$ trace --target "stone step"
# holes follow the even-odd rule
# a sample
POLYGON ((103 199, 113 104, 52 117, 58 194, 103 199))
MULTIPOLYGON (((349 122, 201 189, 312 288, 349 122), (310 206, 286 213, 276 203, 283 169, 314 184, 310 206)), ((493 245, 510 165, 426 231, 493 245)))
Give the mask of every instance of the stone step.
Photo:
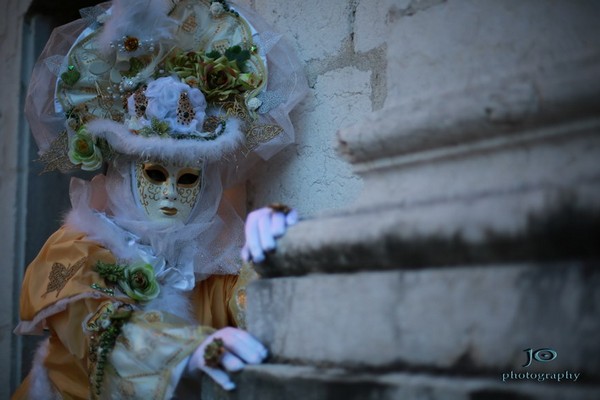
POLYGON ((572 371, 594 379, 600 376, 600 291, 600 273, 599 264, 565 263, 491 265, 420 270, 322 274, 257 280, 248 287, 248 330, 268 346, 275 359, 286 363, 337 366, 348 368, 414 368, 465 373, 537 372, 572 371), (527 363, 528 348, 535 357, 529 367, 521 367, 527 363))
MULTIPOLYGON (((588 208, 578 206, 576 201, 564 201, 539 213, 529 213, 527 207, 520 207, 528 202, 522 194, 515 194, 506 197, 459 201, 442 204, 423 204, 413 209, 392 207, 302 221, 291 229, 280 241, 277 252, 268 255, 265 263, 255 266, 262 277, 297 276, 318 272, 329 273, 407 269, 484 264, 502 264, 522 262, 543 262, 565 260, 600 259, 600 247, 597 240, 600 235, 600 207, 588 208), (488 224, 490 218, 503 221, 521 220, 520 228, 499 230, 488 224), (475 239, 469 237, 467 225, 472 222, 479 226, 482 237, 475 239), (433 227, 433 232, 419 231, 424 227, 433 227), (464 227, 453 230, 462 223, 464 227)), ((582 186, 582 190, 590 189, 589 194, 600 200, 600 172, 597 181, 582 186)), ((537 194, 541 203, 548 193, 541 191, 537 194)))
MULTIPOLYGON (((346 272, 432 266, 530 261, 554 261, 593 255, 600 259, 600 247, 595 240, 600 234, 600 121, 597 111, 592 119, 568 121, 545 128, 520 131, 494 139, 458 141, 453 145, 401 155, 390 165, 374 166, 360 173, 365 182, 362 194, 351 206, 311 219, 306 219, 290 229, 278 243, 278 250, 258 267, 262 276, 282 276, 301 275, 313 272, 346 272)), ((379 130, 365 131, 364 137, 370 137, 379 130)), ((401 143, 402 136, 394 139, 401 143)))
POLYGON ((378 374, 362 372, 352 372, 341 369, 333 369, 277 364, 267 364, 258 366, 250 366, 234 378, 237 385, 236 391, 225 392, 207 377, 202 378, 201 400, 212 400, 398 400, 402 399, 457 400, 597 400, 600 396, 600 386, 588 385, 561 378, 560 382, 539 381, 534 379, 503 380, 501 374, 496 377, 478 377, 444 376, 420 373, 391 372, 378 374))

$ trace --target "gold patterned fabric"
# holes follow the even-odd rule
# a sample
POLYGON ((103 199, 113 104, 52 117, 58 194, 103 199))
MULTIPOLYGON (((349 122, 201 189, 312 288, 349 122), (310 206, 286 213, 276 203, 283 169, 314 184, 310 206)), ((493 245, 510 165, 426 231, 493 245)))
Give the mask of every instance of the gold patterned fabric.
POLYGON ((243 130, 246 138, 245 149, 247 154, 248 153, 256 148, 261 144, 265 143, 275 138, 283 132, 283 128, 275 124, 262 124, 257 122, 256 115, 249 112, 244 105, 244 99, 238 96, 232 101, 217 104, 226 112, 227 116, 233 117, 243 121, 244 125, 245 125, 243 130))
POLYGON ((53 264, 51 271, 48 277, 49 282, 48 283, 46 293, 42 296, 44 296, 52 292, 56 291, 56 297, 58 297, 61 290, 65 287, 68 282, 77 272, 81 267, 83 267, 88 257, 83 257, 72 265, 66 266, 58 262, 53 264))
POLYGON ((44 166, 42 173, 50 172, 56 170, 66 173, 76 170, 75 167, 68 157, 68 135, 66 130, 63 130, 58 136, 50 145, 49 149, 38 159, 44 166))
MULTIPOLYGON (((44 327, 49 333, 48 356, 43 360, 51 385, 64 399, 86 399, 93 397, 89 380, 96 365, 90 358, 90 347, 93 336, 83 328, 84 323, 93 324, 108 302, 133 303, 128 297, 113 297, 90 286, 103 280, 93 269, 98 260, 113 264, 116 260, 110 251, 99 244, 86 238, 85 234, 64 227, 52 235, 26 271, 21 294, 20 309, 21 322, 17 330, 23 334, 39 334, 44 327)), ((135 311, 130 321, 125 324, 113 350, 102 386, 100 399, 115 393, 130 393, 130 398, 157 399, 168 398, 174 389, 169 383, 172 370, 197 348, 207 334, 218 328, 237 325, 243 314, 237 295, 248 278, 239 279, 237 275, 215 275, 198 283, 189 296, 198 324, 189 324, 170 314, 149 310, 135 311)), ((28 399, 28 389, 31 378, 27 378, 12 399, 28 399)))
MULTIPOLYGON (((85 239, 85 234, 62 228, 50 237, 37 256, 27 268, 22 287, 20 302, 20 315, 21 321, 34 321, 37 314, 66 299, 76 296, 99 297, 103 295, 90 287, 91 283, 103 281, 93 269, 97 261, 102 261, 108 263, 114 263, 115 259, 109 251, 96 243, 85 239)), ((40 333, 44 321, 40 321, 33 333, 40 333)))

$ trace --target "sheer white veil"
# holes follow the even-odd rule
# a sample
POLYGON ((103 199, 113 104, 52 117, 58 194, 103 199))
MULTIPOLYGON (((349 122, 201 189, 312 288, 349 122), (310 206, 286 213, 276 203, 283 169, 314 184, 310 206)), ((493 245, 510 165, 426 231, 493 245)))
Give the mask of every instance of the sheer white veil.
POLYGON ((73 207, 66 222, 74 228, 87 234, 90 239, 97 241, 111 250, 120 261, 130 262, 140 257, 140 247, 151 251, 153 255, 162 258, 168 266, 175 267, 187 273, 193 272, 196 281, 212 274, 236 274, 240 267, 239 251, 243 243, 243 220, 230 202, 223 194, 222 171, 218 163, 203 163, 201 168, 202 174, 202 184, 198 199, 187 223, 155 221, 150 220, 137 201, 132 186, 132 163, 138 162, 134 158, 119 156, 112 161, 106 175, 102 175, 89 182, 74 178, 70 188, 73 207))

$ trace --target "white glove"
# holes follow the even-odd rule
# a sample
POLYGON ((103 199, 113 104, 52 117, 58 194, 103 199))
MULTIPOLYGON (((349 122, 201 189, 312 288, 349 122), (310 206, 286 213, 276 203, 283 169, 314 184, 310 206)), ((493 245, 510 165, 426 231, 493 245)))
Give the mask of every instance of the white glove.
POLYGON ((244 368, 245 364, 260 364, 266 357, 268 353, 267 349, 251 335, 247 332, 233 327, 227 327, 217 331, 206 338, 202 343, 195 351, 191 357, 188 364, 188 372, 192 373, 198 370, 205 372, 218 384, 225 390, 233 390, 235 387, 235 383, 231 381, 228 372, 234 372, 239 371, 244 368), (215 360, 222 368, 222 369, 217 366, 207 366, 205 358, 205 353, 207 346, 219 347, 214 343, 215 339, 222 339, 222 354, 215 360))
POLYGON ((266 253, 275 250, 276 246, 276 239, 284 235, 288 227, 296 224, 298 220, 298 216, 297 212, 284 206, 274 205, 275 206, 261 208, 250 213, 247 218, 245 228, 246 241, 241 252, 242 259, 247 262, 252 261, 256 263, 264 262, 266 253))

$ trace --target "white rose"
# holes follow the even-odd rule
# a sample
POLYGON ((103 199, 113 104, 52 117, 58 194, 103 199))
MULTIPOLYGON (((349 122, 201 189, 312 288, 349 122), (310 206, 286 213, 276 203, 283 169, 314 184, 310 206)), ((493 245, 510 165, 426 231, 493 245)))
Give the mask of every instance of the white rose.
POLYGON ((145 94, 148 100, 148 104, 146 110, 146 115, 151 118, 164 119, 170 116, 174 112, 176 113, 179 96, 182 88, 181 85, 187 86, 170 77, 163 78, 160 78, 148 84, 145 94))
MULTIPOLYGON (((145 94, 148 101, 145 114, 145 120, 151 121, 154 118, 167 122, 172 133, 188 133, 201 131, 203 122, 205 117, 206 101, 204 96, 200 90, 192 87, 172 77, 164 77, 156 80, 148 84, 145 94), (186 125, 177 123, 177 113, 180 97, 183 92, 187 93, 195 115, 190 124, 186 125)), ((129 114, 133 116, 135 113, 135 106, 133 98, 131 96, 128 100, 128 106, 129 114)))

